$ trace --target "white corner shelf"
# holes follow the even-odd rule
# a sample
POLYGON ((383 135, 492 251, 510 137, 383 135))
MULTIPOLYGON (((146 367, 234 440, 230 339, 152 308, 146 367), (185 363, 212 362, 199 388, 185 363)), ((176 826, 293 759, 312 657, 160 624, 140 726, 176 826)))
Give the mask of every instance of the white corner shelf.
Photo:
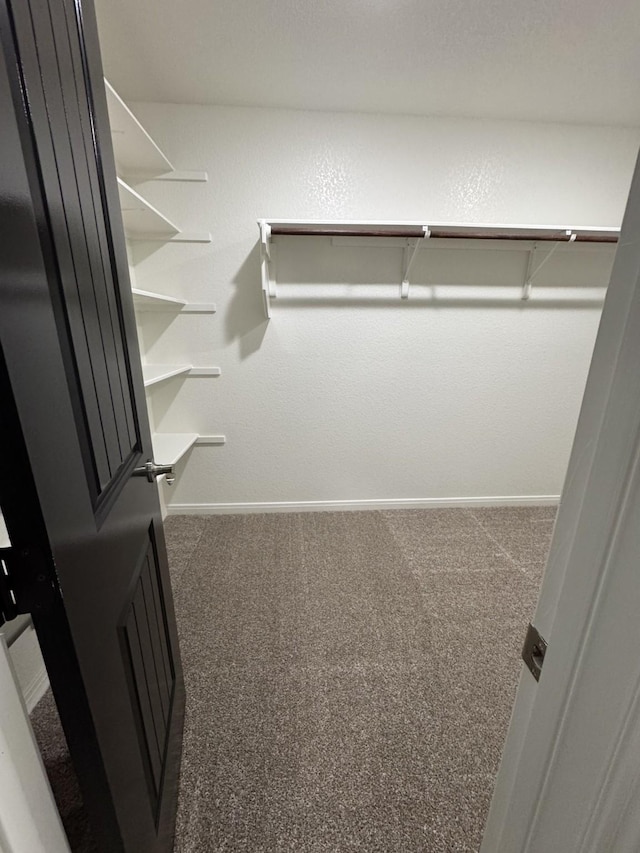
POLYGON ((157 242, 166 243, 173 242, 210 243, 212 238, 210 232, 183 232, 172 222, 122 179, 117 177, 120 204, 125 232, 128 239, 133 242, 157 242))
POLYGON ((159 383, 176 376, 187 373, 193 368, 190 364, 176 365, 171 365, 145 364, 143 367, 144 384, 145 388, 159 383))
POLYGON ((169 160, 123 100, 105 78, 105 91, 115 159, 118 174, 131 183, 145 182, 151 180, 191 182, 208 182, 207 171, 193 171, 175 170, 169 160))
POLYGON ((189 313, 216 313, 217 309, 215 303, 191 303, 172 297, 157 293, 136 288, 132 288, 134 304, 137 311, 148 312, 169 312, 173 311, 186 314, 189 313))
POLYGON ((132 240, 158 239, 167 241, 179 234, 180 229, 120 178, 117 177, 120 202, 125 232, 128 238, 132 240))
POLYGON ((155 433, 152 437, 152 442, 154 457, 155 461, 159 464, 166 465, 174 465, 183 457, 196 442, 199 437, 197 433, 155 433))
POLYGON ((127 176, 131 175, 149 179, 174 171, 172 164, 109 83, 105 80, 106 97, 115 158, 118 173, 127 176))

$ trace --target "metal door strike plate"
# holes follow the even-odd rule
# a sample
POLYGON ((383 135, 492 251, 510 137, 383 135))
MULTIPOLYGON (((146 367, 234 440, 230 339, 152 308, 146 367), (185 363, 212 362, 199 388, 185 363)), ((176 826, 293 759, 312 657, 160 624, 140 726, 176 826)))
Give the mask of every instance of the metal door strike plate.
POLYGON ((532 624, 529 624, 522 652, 522 658, 534 678, 539 681, 545 655, 547 648, 547 643, 532 624))

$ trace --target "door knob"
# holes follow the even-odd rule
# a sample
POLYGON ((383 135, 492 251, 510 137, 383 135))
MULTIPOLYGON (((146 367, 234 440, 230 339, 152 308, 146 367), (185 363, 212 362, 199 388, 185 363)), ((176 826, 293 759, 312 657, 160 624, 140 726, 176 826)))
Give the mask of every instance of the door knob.
POLYGON ((156 478, 162 475, 166 475, 166 481, 168 485, 172 485, 175 479, 174 470, 173 465, 165 465, 157 464, 152 461, 147 461, 144 466, 134 469, 133 476, 145 476, 149 482, 153 483, 156 478))

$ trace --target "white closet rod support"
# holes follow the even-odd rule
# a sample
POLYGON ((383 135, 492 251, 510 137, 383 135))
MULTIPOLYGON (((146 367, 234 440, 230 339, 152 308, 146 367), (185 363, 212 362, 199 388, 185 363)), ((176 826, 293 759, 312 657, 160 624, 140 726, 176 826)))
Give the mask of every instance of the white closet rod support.
POLYGON ((428 227, 424 225, 422 237, 421 237, 412 242, 408 242, 404 252, 404 266, 401 287, 401 299, 408 299, 409 295, 409 279, 410 273, 419 250, 422 245, 424 240, 430 236, 430 232, 428 227), (410 252, 411 248, 414 250, 410 252))
POLYGON ((261 273, 262 292, 265 314, 267 319, 271 319, 271 310, 270 297, 276 295, 275 281, 272 284, 270 260, 271 262, 271 226, 264 220, 259 220, 258 223, 260 231, 261 273))
MULTIPOLYGON (((532 270, 533 260, 535 252, 538 247, 537 241, 533 246, 529 254, 527 269, 525 276, 521 298, 525 301, 529 299, 531 294, 533 280, 538 274, 542 268, 552 256, 561 244, 559 241, 554 243, 543 259, 536 268, 532 270)), ((565 242, 576 242, 577 234, 567 229, 565 242)))

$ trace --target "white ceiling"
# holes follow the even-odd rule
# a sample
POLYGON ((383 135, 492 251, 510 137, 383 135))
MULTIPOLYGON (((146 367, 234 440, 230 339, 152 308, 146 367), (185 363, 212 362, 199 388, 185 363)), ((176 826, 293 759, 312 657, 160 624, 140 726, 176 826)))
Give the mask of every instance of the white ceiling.
POLYGON ((131 100, 270 106, 295 108, 523 119, 640 126, 640 0, 339 0, 96 0, 106 74, 119 93, 131 100))

